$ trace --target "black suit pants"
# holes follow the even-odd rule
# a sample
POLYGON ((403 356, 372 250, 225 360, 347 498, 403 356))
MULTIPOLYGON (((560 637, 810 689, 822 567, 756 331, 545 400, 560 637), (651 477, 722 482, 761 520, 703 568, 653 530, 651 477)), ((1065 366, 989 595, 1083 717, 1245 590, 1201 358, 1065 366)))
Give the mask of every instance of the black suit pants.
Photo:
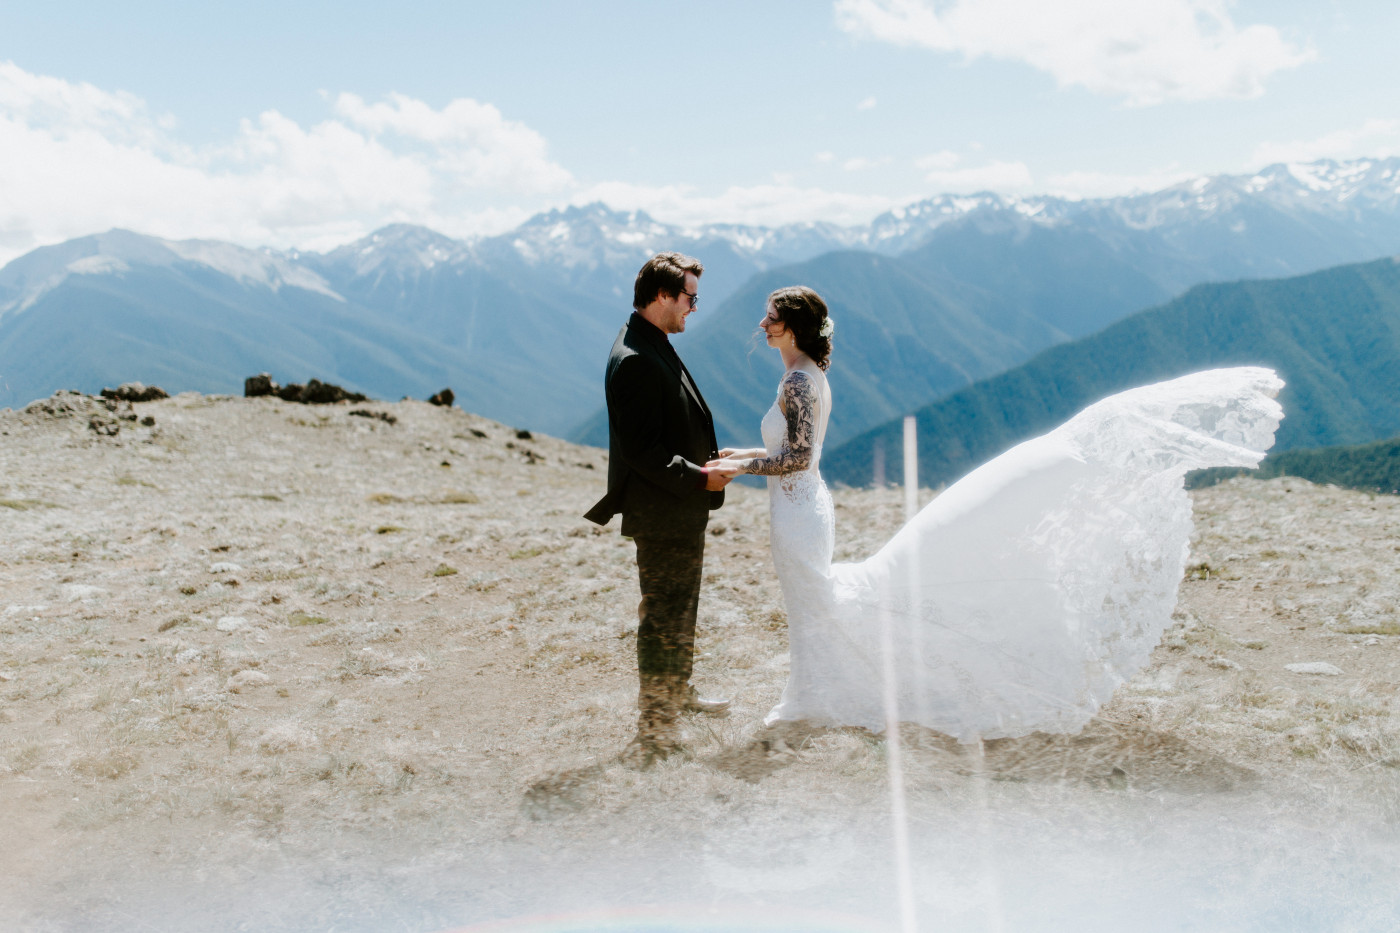
POLYGON ((649 685, 664 685, 675 690, 688 683, 692 672, 697 611, 701 583, 705 533, 703 528, 696 533, 664 536, 648 535, 634 537, 642 598, 639 607, 639 624, 637 638, 638 666, 644 696, 649 685))

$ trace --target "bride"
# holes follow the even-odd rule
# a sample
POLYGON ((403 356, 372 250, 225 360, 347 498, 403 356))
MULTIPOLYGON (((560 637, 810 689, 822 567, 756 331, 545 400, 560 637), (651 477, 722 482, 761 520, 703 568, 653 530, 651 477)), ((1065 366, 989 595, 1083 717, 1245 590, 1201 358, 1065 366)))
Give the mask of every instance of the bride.
POLYGON ((761 422, 764 448, 725 449, 707 466, 730 475, 748 473, 768 476, 772 554, 787 610, 791 657, 789 681, 766 723, 796 720, 884 731, 891 701, 897 721, 915 722, 965 741, 1048 732, 1078 732, 1122 682, 1143 668, 1169 622, 1188 555, 1191 505, 1182 481, 1188 470, 1217 466, 1256 466, 1271 443, 1283 411, 1274 399, 1283 384, 1270 369, 1246 367, 1206 371, 1120 393, 1092 405, 1053 431, 1014 447, 949 487, 918 513, 877 553, 861 563, 833 565, 834 521, 832 498, 817 469, 832 402, 827 380, 833 325, 824 301, 807 287, 788 287, 771 293, 760 328, 785 365, 776 400, 761 422))

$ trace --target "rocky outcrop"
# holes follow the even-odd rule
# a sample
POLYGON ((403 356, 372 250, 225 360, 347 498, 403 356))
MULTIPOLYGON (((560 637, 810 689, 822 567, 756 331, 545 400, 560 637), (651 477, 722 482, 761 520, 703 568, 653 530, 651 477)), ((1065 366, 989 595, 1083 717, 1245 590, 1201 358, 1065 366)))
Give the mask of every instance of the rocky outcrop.
POLYGON ((351 392, 337 385, 322 382, 312 378, 305 386, 290 385, 284 388, 280 395, 284 400, 295 401, 305 404, 332 404, 342 402, 364 402, 369 400, 365 394, 351 392), (300 390, 290 399, 291 390, 300 390))
POLYGON ((335 384, 325 383, 313 378, 303 385, 295 383, 280 387, 267 372, 245 378, 245 397, 275 396, 285 401, 306 404, 332 404, 342 402, 364 402, 370 400, 366 395, 349 391, 335 384))
MULTIPOLYGON (((24 414, 55 418, 86 417, 89 430, 100 436, 114 437, 120 433, 122 422, 140 422, 143 426, 152 427, 157 423, 153 416, 140 417, 133 408, 131 400, 116 397, 117 390, 107 389, 101 398, 69 390, 60 390, 48 398, 36 400, 23 409, 24 414)), ((124 384, 122 388, 137 387, 131 394, 139 396, 146 395, 146 400, 165 396, 164 391, 152 386, 161 396, 147 396, 148 387, 134 383, 124 384)))
POLYGON ((71 390, 59 390, 49 397, 33 401, 23 409, 24 413, 34 415, 46 415, 58 418, 90 413, 94 411, 98 403, 93 397, 71 390))
POLYGON ((145 402, 169 398, 168 392, 157 386, 147 386, 139 381, 121 384, 117 389, 103 388, 100 394, 105 399, 129 402, 145 402))

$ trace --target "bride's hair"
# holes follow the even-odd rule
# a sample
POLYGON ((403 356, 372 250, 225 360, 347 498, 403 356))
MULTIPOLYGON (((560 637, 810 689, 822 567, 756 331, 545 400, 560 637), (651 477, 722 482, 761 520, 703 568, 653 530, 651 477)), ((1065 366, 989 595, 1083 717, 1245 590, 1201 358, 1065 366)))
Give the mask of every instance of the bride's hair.
POLYGON ((823 370, 827 369, 832 348, 831 336, 820 333, 828 318, 828 307, 816 292, 806 286, 791 286, 776 290, 769 295, 768 300, 778 321, 792 331, 798 349, 814 361, 823 370))

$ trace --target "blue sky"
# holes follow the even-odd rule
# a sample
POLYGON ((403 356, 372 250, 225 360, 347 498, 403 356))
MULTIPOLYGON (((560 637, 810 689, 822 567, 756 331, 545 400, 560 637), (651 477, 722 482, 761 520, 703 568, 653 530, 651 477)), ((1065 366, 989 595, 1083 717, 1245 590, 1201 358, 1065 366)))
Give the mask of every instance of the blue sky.
POLYGON ((941 192, 978 190, 1094 196, 1157 188, 1195 174, 1248 172, 1274 161, 1400 153, 1400 81, 1393 59, 1400 3, 1190 0, 777 0, 693 3, 594 2, 434 3, 74 3, 0 5, 0 262, 39 245, 118 226, 169 237, 207 236, 255 245, 326 248, 393 221, 417 222, 458 236, 504 231, 539 209, 597 200, 679 223, 863 222, 882 210, 941 192))

